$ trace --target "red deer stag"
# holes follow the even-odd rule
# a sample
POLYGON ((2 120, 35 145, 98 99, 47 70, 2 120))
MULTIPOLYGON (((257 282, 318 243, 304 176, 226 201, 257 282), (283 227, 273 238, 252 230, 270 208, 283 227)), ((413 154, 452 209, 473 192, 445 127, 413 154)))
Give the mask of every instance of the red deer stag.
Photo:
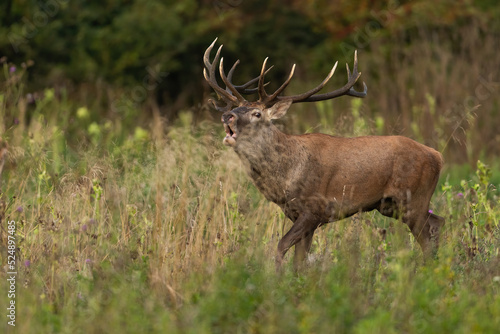
POLYGON ((353 72, 347 67, 348 80, 344 86, 328 93, 318 94, 332 76, 336 68, 337 62, 320 85, 302 94, 290 96, 280 95, 291 81, 295 68, 295 64, 284 83, 272 94, 268 94, 265 89, 266 59, 263 64, 260 76, 238 87, 232 83, 232 77, 239 60, 234 64, 226 76, 220 46, 214 60, 210 63, 210 55, 216 39, 204 53, 204 77, 222 101, 210 100, 221 113, 226 134, 223 143, 233 148, 246 167, 255 185, 267 199, 277 204, 294 224, 279 242, 275 265, 279 268, 288 249, 295 245, 295 267, 300 266, 310 248, 314 231, 321 225, 348 217, 359 212, 377 210, 384 216, 401 219, 409 228, 421 247, 425 257, 435 253, 438 246, 439 231, 445 219, 429 212, 429 203, 435 189, 443 162, 441 154, 435 150, 402 136, 370 136, 346 138, 320 134, 290 135, 281 132, 271 121, 285 115, 292 103, 323 101, 345 95, 362 98, 366 96, 367 88, 365 84, 363 93, 352 88, 361 74, 357 69, 357 57, 355 53, 353 72), (248 102, 242 94, 258 93, 259 99, 255 102, 248 102), (215 72, 217 64, 225 89, 219 86, 215 72), (249 89, 255 82, 258 87, 249 89))

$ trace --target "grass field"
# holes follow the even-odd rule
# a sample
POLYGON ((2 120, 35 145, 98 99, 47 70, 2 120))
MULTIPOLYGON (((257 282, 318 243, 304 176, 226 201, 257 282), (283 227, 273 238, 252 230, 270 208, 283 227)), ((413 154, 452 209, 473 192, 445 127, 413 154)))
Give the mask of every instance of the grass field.
MULTIPOLYGON (((309 266, 299 274, 294 273, 289 252, 283 274, 275 274, 273 256, 279 237, 291 226, 277 206, 266 201, 250 182, 234 152, 222 145, 222 127, 206 121, 193 127, 190 113, 184 113, 166 133, 138 128, 128 136, 118 123, 93 126, 82 108, 77 113, 77 122, 89 124, 81 131, 83 140, 67 139, 59 124, 62 114, 47 119, 41 112, 21 134, 14 128, 4 129, 10 144, 8 161, 3 174, 3 214, 0 259, 5 270, 7 259, 7 221, 15 221, 17 271, 16 286, 16 328, 7 325, 5 306, 1 332, 37 333, 389 333, 495 333, 500 327, 500 267, 499 196, 491 180, 492 173, 488 166, 478 163, 478 171, 461 180, 454 176, 454 166, 447 166, 431 204, 432 210, 447 218, 437 261, 424 264, 419 248, 404 225, 375 213, 368 213, 321 227, 315 237, 309 266)), ((0 283, 3 302, 7 301, 8 284, 4 269, 0 283)))
MULTIPOLYGON (((372 212, 321 227, 315 236, 308 267, 299 273, 293 271, 290 251, 282 275, 275 273, 274 254, 279 239, 290 226, 278 207, 264 199, 251 183, 234 152, 222 145, 223 129, 219 123, 193 120, 191 112, 181 113, 175 123, 168 123, 155 115, 150 122, 139 121, 139 110, 103 116, 48 88, 36 106, 29 105, 22 91, 22 82, 13 82, 0 95, 0 116, 13 122, 0 124, 0 135, 9 145, 9 152, 2 176, 0 259, 2 268, 0 286, 3 313, 0 328, 1 333, 441 333, 497 333, 500 326, 500 208, 498 162, 490 157, 474 166, 446 164, 430 208, 446 219, 438 259, 424 264, 420 250, 405 225, 372 212), (17 277, 14 299, 9 297, 8 250, 13 243, 15 247, 17 277), (12 299, 16 304, 16 327, 8 326, 7 307, 12 299), (15 236, 15 242, 10 244, 8 236, 15 236)), ((359 102, 353 102, 350 117, 340 120, 345 135, 378 134, 384 118, 376 119, 375 126, 359 112, 359 102)), ((318 104, 319 126, 308 124, 314 132, 339 133, 339 129, 326 118, 328 104, 318 104)), ((293 114, 289 132, 299 133, 296 125, 293 114)), ((446 144, 449 134, 443 134, 437 142, 446 144)), ((463 135, 468 138, 474 129, 466 128, 463 135)))

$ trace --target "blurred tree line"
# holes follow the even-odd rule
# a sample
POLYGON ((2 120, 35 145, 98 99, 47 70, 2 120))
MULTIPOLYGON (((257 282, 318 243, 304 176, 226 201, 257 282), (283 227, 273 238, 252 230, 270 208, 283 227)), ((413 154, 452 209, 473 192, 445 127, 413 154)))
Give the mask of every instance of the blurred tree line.
MULTIPOLYGON (((268 55, 274 64, 288 64, 292 61, 313 62, 311 69, 324 74, 335 59, 339 59, 339 52, 368 46, 373 34, 388 34, 392 31, 409 30, 421 25, 446 27, 451 30, 475 16, 486 22, 493 22, 499 15, 498 3, 494 0, 470 1, 378 1, 368 0, 346 1, 306 1, 186 0, 180 1, 154 0, 4 0, 0 8, 1 27, 0 36, 0 54, 15 64, 30 59, 37 64, 29 73, 34 88, 65 83, 91 83, 100 80, 117 87, 132 87, 143 82, 150 73, 169 75, 167 79, 161 77, 155 90, 161 103, 172 103, 180 100, 176 107, 183 108, 200 101, 201 59, 204 50, 217 35, 226 46, 231 58, 242 57, 247 61, 239 70, 244 77, 250 69, 255 73, 261 61, 268 55)), ((270 74, 279 81, 284 74, 278 71, 270 74)))
MULTIPOLYGON (((202 74, 202 54, 216 36, 223 45, 227 68, 238 58, 242 60, 235 77, 235 82, 244 82, 258 73, 263 59, 268 56, 275 67, 268 75, 273 85, 280 85, 293 62, 298 64, 295 81, 316 84, 329 70, 335 61, 352 63, 353 50, 360 49, 360 67, 371 94, 386 90, 385 95, 405 93, 408 101, 415 104, 414 96, 420 96, 425 103, 425 94, 434 95, 436 88, 431 85, 421 91, 415 78, 397 80, 393 71, 426 71, 410 67, 419 59, 420 47, 410 49, 414 44, 446 46, 451 58, 463 52, 465 58, 473 56, 475 45, 482 43, 481 38, 493 38, 496 43, 500 26, 500 6, 496 0, 401 0, 397 1, 351 0, 328 1, 270 0, 177 0, 4 0, 0 5, 0 57, 11 66, 18 66, 31 60, 35 63, 28 71, 28 91, 35 92, 46 87, 61 88, 84 105, 101 109, 103 115, 126 105, 158 110, 170 120, 179 110, 192 109, 197 114, 202 113, 207 94, 213 94, 204 82, 202 74), (472 40, 465 49, 463 42, 470 34, 472 40), (393 68, 403 57, 400 65, 410 64, 405 68, 393 68), (416 55, 412 58, 407 56, 412 52, 416 55)), ((377 108, 393 108, 396 113, 407 106, 405 101, 394 100, 380 104, 377 108)), ((421 57, 440 58, 444 54, 438 49, 433 49, 421 57)), ((346 75, 340 65, 335 81, 342 85, 346 75)), ((448 97, 434 96, 437 107, 448 97)), ((403 126, 407 132, 412 120, 403 120, 403 126)), ((447 63, 445 71, 453 71, 452 60, 447 63)), ((479 64, 474 76, 484 70, 479 64)), ((428 76, 421 80, 433 81, 433 77, 428 76)), ((466 92, 472 92, 475 87, 466 87, 466 92)))

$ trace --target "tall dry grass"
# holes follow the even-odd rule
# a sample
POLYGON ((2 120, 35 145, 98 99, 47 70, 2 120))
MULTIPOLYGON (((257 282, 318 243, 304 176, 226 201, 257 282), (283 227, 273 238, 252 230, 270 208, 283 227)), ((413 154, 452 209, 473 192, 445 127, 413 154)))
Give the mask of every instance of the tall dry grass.
MULTIPOLYGON (((275 274, 273 260, 278 240, 290 225, 277 206, 266 201, 250 183, 235 153, 222 146, 220 128, 207 121, 193 127, 192 114, 186 113, 164 134, 151 141, 151 134, 138 131, 121 142, 117 134, 101 138, 100 145, 84 147, 73 153, 58 156, 59 173, 53 169, 55 156, 49 151, 65 152, 65 138, 51 130, 57 124, 35 119, 30 127, 42 129, 45 135, 34 141, 24 134, 18 141, 23 145, 11 147, 11 162, 4 176, 5 219, 17 221, 18 332, 207 332, 300 332, 323 331, 333 328, 341 332, 362 331, 374 327, 381 331, 416 332, 422 327, 455 330, 480 328, 487 332, 498 325, 498 317, 485 319, 483 315, 493 315, 500 304, 498 289, 498 209, 488 204, 499 199, 491 191, 487 172, 483 175, 486 185, 472 177, 459 188, 451 187, 433 198, 432 209, 447 216, 448 224, 444 232, 439 261, 424 266, 418 246, 404 224, 370 213, 322 227, 315 236, 309 268, 298 275, 294 273, 288 259, 284 275, 275 274), (469 215, 477 215, 474 229, 469 230, 469 215), (467 310, 483 320, 463 316, 467 310), (469 201, 476 201, 479 206, 472 210, 469 201), (477 188, 471 187, 474 182, 482 184, 477 188), (459 306, 451 312, 452 303, 459 306)), ((6 240, 2 232, 1 260, 5 264, 6 240)))

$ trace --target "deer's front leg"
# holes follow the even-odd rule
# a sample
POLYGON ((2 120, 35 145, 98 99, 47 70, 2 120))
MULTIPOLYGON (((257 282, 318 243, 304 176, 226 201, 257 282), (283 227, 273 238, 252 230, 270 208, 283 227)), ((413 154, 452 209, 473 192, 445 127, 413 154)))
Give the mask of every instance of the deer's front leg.
POLYGON ((309 214, 300 214, 292 227, 279 242, 277 251, 276 262, 276 267, 279 271, 286 253, 292 246, 296 245, 296 256, 295 263, 297 268, 304 259, 306 254, 310 247, 313 235, 315 230, 319 224, 314 216, 309 214))

